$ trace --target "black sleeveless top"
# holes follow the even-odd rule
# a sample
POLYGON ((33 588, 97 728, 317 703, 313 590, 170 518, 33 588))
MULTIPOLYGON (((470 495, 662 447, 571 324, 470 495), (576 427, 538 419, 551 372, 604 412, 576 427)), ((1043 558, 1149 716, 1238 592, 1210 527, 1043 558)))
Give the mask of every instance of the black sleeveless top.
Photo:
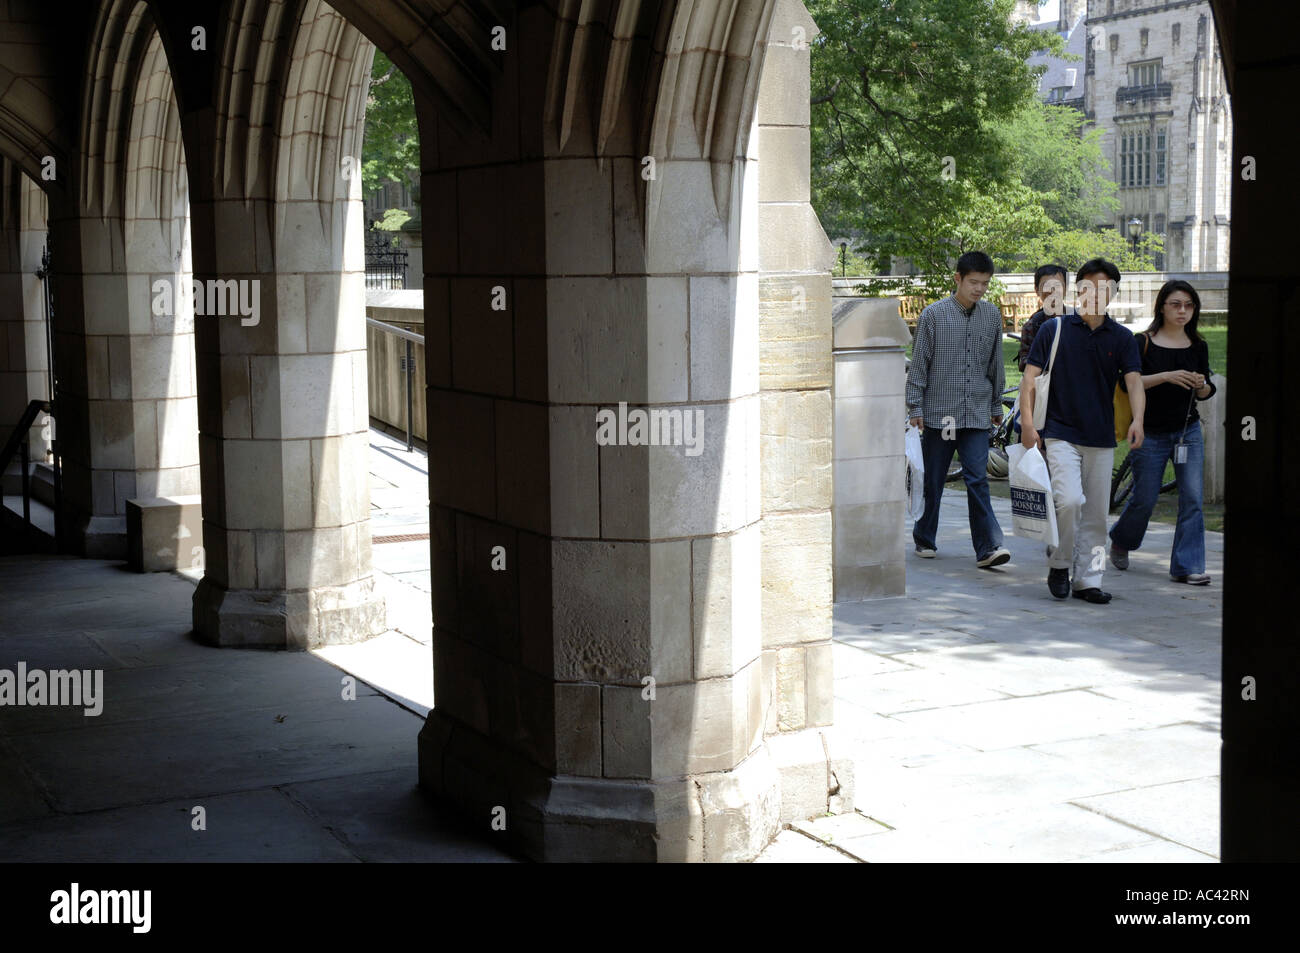
MULTIPOLYGON (((1144 416, 1144 431, 1153 433, 1181 432, 1185 425, 1198 420, 1197 399, 1193 399, 1193 391, 1187 390, 1174 383, 1164 382, 1146 389, 1146 408, 1144 416), (1189 401, 1191 406, 1190 419, 1188 415, 1189 401)), ((1174 370, 1185 370, 1203 374, 1211 389, 1208 399, 1214 395, 1216 388, 1211 378, 1208 345, 1204 340, 1193 341, 1189 348, 1175 349, 1163 347, 1150 340, 1142 340, 1151 336, 1146 332, 1137 335, 1139 350, 1142 354, 1142 372, 1144 376, 1174 370)))

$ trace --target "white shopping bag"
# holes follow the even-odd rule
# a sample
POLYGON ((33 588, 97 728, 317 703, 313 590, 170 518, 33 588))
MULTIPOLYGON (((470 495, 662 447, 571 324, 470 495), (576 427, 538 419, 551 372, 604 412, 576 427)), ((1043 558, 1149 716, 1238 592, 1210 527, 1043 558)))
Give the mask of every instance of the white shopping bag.
POLYGON ((1050 478, 1046 462, 1037 446, 1027 450, 1021 443, 1008 446, 1009 481, 1012 504, 1013 533, 1020 538, 1040 540, 1052 547, 1058 545, 1059 538, 1050 478))
POLYGON ((924 511, 924 467, 920 429, 909 423, 906 428, 905 437, 907 512, 908 518, 914 522, 920 519, 924 511))

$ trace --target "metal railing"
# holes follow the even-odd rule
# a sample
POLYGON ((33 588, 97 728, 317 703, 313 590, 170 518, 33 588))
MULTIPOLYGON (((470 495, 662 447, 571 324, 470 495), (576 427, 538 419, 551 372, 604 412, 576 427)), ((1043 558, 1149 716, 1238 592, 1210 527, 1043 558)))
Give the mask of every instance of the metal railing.
POLYGON ((408 251, 390 246, 371 244, 365 248, 365 288, 370 289, 400 290, 406 288, 406 279, 409 257, 408 251))
POLYGON ((367 324, 381 331, 395 336, 405 341, 405 355, 401 362, 401 370, 405 378, 407 451, 413 451, 413 400, 415 363, 413 353, 413 344, 425 345, 424 336, 372 318, 367 317, 367 324))

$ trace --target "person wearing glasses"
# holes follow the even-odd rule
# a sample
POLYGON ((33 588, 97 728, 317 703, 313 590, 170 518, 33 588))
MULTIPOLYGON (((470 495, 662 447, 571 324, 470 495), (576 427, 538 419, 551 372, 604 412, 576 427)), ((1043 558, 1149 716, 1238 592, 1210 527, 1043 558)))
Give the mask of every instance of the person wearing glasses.
POLYGON ((1142 382, 1146 393, 1145 442, 1130 452, 1134 477, 1133 489, 1125 507, 1110 533, 1110 561, 1120 571, 1129 567, 1129 553, 1140 548, 1161 487, 1166 464, 1172 459, 1178 488, 1178 513, 1168 572, 1174 582, 1195 585, 1208 585, 1211 577, 1205 573, 1205 537, 1203 513, 1204 440, 1196 404, 1213 396, 1217 389, 1211 380, 1208 344, 1196 330, 1201 304, 1197 291, 1187 281, 1171 280, 1163 285, 1156 298, 1153 321, 1144 334, 1147 339, 1142 350, 1142 382))

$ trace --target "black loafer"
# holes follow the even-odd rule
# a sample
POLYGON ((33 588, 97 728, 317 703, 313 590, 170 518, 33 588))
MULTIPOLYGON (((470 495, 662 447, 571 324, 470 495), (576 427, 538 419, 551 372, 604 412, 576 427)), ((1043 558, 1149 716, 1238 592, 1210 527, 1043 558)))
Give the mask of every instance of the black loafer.
POLYGON ((1089 589, 1076 590, 1072 593, 1074 598, 1082 599, 1091 603, 1098 604, 1105 604, 1111 601, 1112 595, 1097 588, 1087 588, 1089 589))
POLYGON ((1060 600, 1069 597, 1070 587, 1069 573, 1068 569, 1049 569, 1047 584, 1052 595, 1060 600))

